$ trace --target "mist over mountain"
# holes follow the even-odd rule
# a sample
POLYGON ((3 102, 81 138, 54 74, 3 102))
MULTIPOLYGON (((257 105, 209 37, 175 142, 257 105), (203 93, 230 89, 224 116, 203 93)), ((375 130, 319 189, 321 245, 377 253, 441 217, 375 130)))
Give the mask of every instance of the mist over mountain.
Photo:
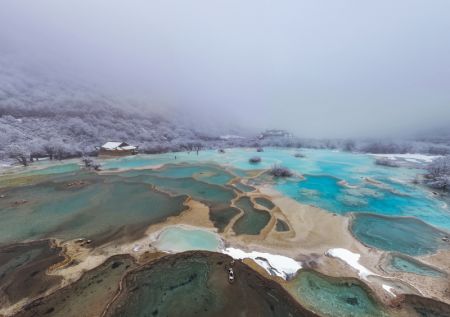
POLYGON ((369 4, 349 0, 345 6, 335 2, 324 4, 288 0, 281 6, 262 1, 216 1, 196 0, 189 3, 179 0, 167 2, 93 0, 88 2, 44 0, 36 1, 19 0, 3 2, 0 15, 0 152, 5 157, 18 152, 41 155, 56 148, 67 157, 93 152, 94 147, 110 140, 123 141, 139 145, 142 152, 176 151, 186 148, 186 144, 201 143, 203 147, 217 148, 232 146, 281 146, 331 148, 365 152, 398 153, 415 152, 442 154, 448 153, 450 134, 450 43, 447 39, 450 22, 448 18, 449 2, 439 0, 428 3, 419 0, 381 1, 369 4), (261 138, 259 133, 268 129, 288 130, 290 137, 271 135, 261 138))
POLYGON ((448 38, 450 3, 444 0, 429 2, 417 0, 379 1, 368 4, 357 1, 333 2, 286 1, 280 5, 258 0, 245 1, 136 1, 94 0, 89 2, 44 0, 40 1, 4 1, 0 13, 0 55, 23 65, 32 72, 52 77, 56 74, 65 81, 73 81, 109 97, 118 108, 128 108, 130 103, 138 103, 147 111, 169 113, 170 119, 177 114, 187 126, 207 126, 207 130, 219 128, 261 130, 269 128, 286 129, 299 136, 310 138, 389 138, 408 137, 423 130, 450 124, 450 42, 448 38))
POLYGON ((61 147, 68 156, 94 152, 94 147, 110 140, 125 141, 139 145, 144 152, 160 152, 170 150, 180 150, 183 145, 193 142, 219 140, 220 135, 242 133, 229 127, 221 127, 219 120, 196 120, 196 114, 171 111, 167 108, 162 109, 145 107, 137 101, 125 100, 104 95, 96 89, 72 81, 56 80, 3 61, 0 68, 0 151, 5 152, 9 146, 17 146, 45 154, 44 148, 51 145, 61 147))
POLYGON ((430 129, 415 135, 411 134, 404 140, 396 141, 384 138, 375 138, 329 139, 307 138, 289 133, 259 134, 272 126, 260 130, 248 127, 244 124, 233 123, 219 116, 212 116, 193 109, 153 106, 137 98, 122 98, 110 93, 104 93, 99 87, 91 86, 44 71, 22 65, 3 58, 0 62, 0 154, 3 158, 13 157, 18 153, 28 156, 46 156, 57 151, 61 158, 95 153, 95 147, 107 141, 125 141, 139 146, 142 152, 149 153, 185 150, 194 144, 200 144, 204 148, 217 148, 239 146, 276 146, 328 148, 377 153, 396 153, 419 152, 434 154, 445 154, 450 152, 447 126, 440 129, 430 129))

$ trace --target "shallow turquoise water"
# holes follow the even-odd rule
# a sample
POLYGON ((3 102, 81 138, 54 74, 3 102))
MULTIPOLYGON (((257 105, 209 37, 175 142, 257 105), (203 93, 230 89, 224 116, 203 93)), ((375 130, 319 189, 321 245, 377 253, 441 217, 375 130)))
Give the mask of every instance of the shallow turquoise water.
POLYGON ((184 178, 191 177, 196 179, 210 184, 219 185, 224 185, 228 183, 234 176, 222 168, 218 166, 213 166, 205 164, 187 165, 186 164, 180 165, 171 165, 166 166, 163 168, 152 171, 148 173, 162 177, 179 178, 184 178))
MULTIPOLYGON (((445 229, 450 229, 450 212, 443 202, 431 196, 429 191, 411 183, 415 176, 420 170, 402 168, 392 168, 375 165, 373 156, 367 155, 325 150, 313 150, 303 149, 304 158, 297 158, 293 155, 299 150, 293 149, 280 149, 266 148, 264 152, 258 153, 253 149, 227 149, 225 154, 219 154, 215 151, 201 151, 198 156, 194 154, 178 153, 176 162, 211 162, 225 165, 240 170, 251 170, 269 168, 274 164, 280 164, 287 167, 296 173, 306 175, 306 180, 278 180, 275 188, 281 192, 303 203, 310 204, 326 209, 332 212, 343 213, 352 211, 361 212, 372 212, 385 215, 396 216, 412 216, 445 229), (250 164, 247 159, 255 155, 262 157, 262 161, 259 165, 250 164), (340 180, 344 180, 357 189, 347 188, 338 184, 340 180), (378 181, 381 185, 374 185, 363 180, 367 177, 378 181)), ((166 154, 125 158, 109 161, 104 164, 105 168, 116 167, 128 168, 173 162, 174 153, 166 154)))
POLYGON ((419 188, 416 189, 409 185, 391 184, 389 188, 380 188, 371 184, 366 183, 362 184, 357 188, 348 188, 337 183, 341 180, 334 177, 326 176, 305 175, 306 179, 299 181, 284 181, 275 186, 277 189, 287 195, 294 198, 302 203, 314 205, 333 212, 344 214, 348 212, 372 212, 383 215, 392 216, 411 216, 416 217, 431 224, 444 228, 450 228, 450 213, 443 208, 443 203, 430 197, 427 192, 419 188))
POLYGON ((76 163, 72 163, 66 164, 59 162, 54 164, 57 164, 45 168, 33 170, 26 173, 28 175, 44 175, 55 174, 64 173, 75 172, 80 170, 80 165, 76 163))
MULTIPOLYGON (((170 153, 154 155, 142 155, 101 161, 103 169, 134 168, 171 163, 168 167, 153 171, 134 171, 123 173, 130 180, 152 184, 176 194, 186 194, 222 209, 235 196, 231 188, 213 185, 223 185, 229 182, 233 174, 248 177, 248 172, 257 169, 269 168, 274 164, 280 164, 287 167, 297 174, 306 175, 304 180, 294 177, 285 180, 281 179, 275 180, 274 188, 302 203, 314 205, 335 213, 344 214, 351 212, 366 212, 393 217, 403 216, 414 217, 439 228, 450 231, 450 211, 444 202, 432 196, 428 190, 411 183, 416 174, 424 172, 419 170, 403 168, 392 168, 375 165, 373 156, 326 150, 314 150, 302 149, 303 158, 295 158, 296 149, 282 149, 266 148, 264 152, 257 153, 255 149, 227 149, 225 154, 220 154, 215 151, 201 151, 198 156, 194 153, 170 153), (256 165, 248 163, 249 158, 256 155, 261 156, 262 162, 256 165), (356 188, 350 188, 339 184, 343 179, 356 188), (226 167, 226 171, 213 165, 218 164, 226 167), (375 183, 366 181, 366 178, 373 179, 375 183)), ((71 162, 65 167, 61 165, 38 171, 40 173, 55 173, 73 170, 74 166, 71 162)), ((395 236, 410 234, 403 225, 393 225, 390 232, 395 236)), ((358 221, 351 228, 356 231, 359 225, 364 226, 364 221, 358 221)), ((437 245, 432 240, 433 250, 437 245)), ((393 218, 389 221, 396 222, 397 218, 393 218)), ((244 191, 249 188, 239 188, 244 191)), ((404 249, 401 245, 398 249, 404 249)))
POLYGON ((399 254, 394 254, 389 257, 388 262, 389 260, 387 269, 394 271, 407 272, 420 275, 436 277, 442 277, 446 276, 446 274, 432 267, 412 258, 407 257, 399 254))
POLYGON ((423 222, 413 218, 407 218, 403 217, 397 218, 380 216, 372 214, 356 214, 351 226, 351 229, 356 238, 365 244, 370 246, 389 251, 394 251, 403 253, 414 256, 419 255, 433 253, 440 249, 450 249, 450 244, 441 240, 447 234, 423 222))
POLYGON ((48 237, 54 237, 64 239, 70 239, 83 237, 100 239, 100 236, 113 234, 120 230, 124 230, 124 234, 134 234, 138 229, 163 220, 169 216, 177 215, 187 208, 183 204, 187 196, 171 197, 163 193, 153 191, 148 184, 136 182, 124 182, 118 176, 98 176, 94 174, 75 174, 57 181, 51 181, 29 186, 14 188, 3 193, 7 196, 0 200, 0 245, 13 242, 48 237), (72 188, 67 185, 78 180, 86 181, 81 188, 72 188), (14 203, 24 200, 23 204, 14 203))
POLYGON ((362 286, 355 282, 349 282, 345 280, 332 279, 311 271, 301 271, 290 283, 293 294, 304 306, 313 310, 322 316, 337 317, 347 317, 388 316, 362 286))
POLYGON ((159 249, 163 251, 176 252, 181 252, 195 250, 218 251, 221 241, 217 234, 208 231, 197 229, 190 229, 179 227, 170 227, 161 232, 155 245, 159 249))
POLYGON ((237 188, 239 190, 245 193, 254 191, 256 189, 252 187, 244 184, 240 182, 237 182, 232 185, 237 188))

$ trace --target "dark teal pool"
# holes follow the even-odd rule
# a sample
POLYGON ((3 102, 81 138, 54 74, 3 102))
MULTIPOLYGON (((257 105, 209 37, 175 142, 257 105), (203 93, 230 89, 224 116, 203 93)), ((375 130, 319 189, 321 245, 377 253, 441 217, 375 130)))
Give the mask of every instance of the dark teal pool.
POLYGON ((370 316, 375 317, 388 316, 381 306, 368 292, 360 283, 355 280, 339 279, 328 277, 312 271, 301 271, 290 283, 289 288, 296 298, 306 307, 316 312, 322 316, 337 317, 366 317, 370 316))
POLYGON ((236 206, 244 211, 244 213, 236 222, 233 227, 233 229, 238 235, 241 234, 256 235, 260 233, 263 228, 267 225, 270 220, 271 216, 267 211, 255 208, 249 197, 242 197, 236 201, 236 206))
POLYGON ((355 237, 366 245, 387 251, 394 251, 414 256, 433 253, 440 249, 450 249, 450 244, 441 240, 447 233, 414 218, 400 217, 388 217, 371 214, 355 214, 351 226, 351 230, 355 237))
POLYGON ((290 297, 288 293, 279 285, 262 277, 237 260, 233 267, 236 279, 233 284, 229 283, 226 268, 232 259, 222 254, 197 252, 167 256, 128 275, 123 283, 123 289, 120 295, 107 312, 106 316, 124 317, 171 316, 205 316, 228 316, 257 316, 264 317, 268 316, 281 317, 287 316, 308 317, 314 315, 304 309, 290 297))
POLYGON ((386 266, 386 270, 390 271, 399 272, 406 272, 415 274, 419 275, 435 277, 445 277, 446 275, 445 273, 431 266, 421 262, 413 258, 399 254, 392 254, 388 256, 386 266))

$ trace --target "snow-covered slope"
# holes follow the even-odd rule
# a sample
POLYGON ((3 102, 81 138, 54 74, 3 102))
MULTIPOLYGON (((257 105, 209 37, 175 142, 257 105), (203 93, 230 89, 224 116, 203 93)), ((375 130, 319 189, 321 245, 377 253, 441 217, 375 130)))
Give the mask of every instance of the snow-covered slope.
POLYGON ((203 128, 201 123, 192 126, 192 120, 183 120, 176 115, 168 117, 151 111, 151 107, 134 104, 107 96, 90 87, 85 86, 70 81, 52 78, 18 67, 0 59, 0 152, 7 153, 10 146, 21 147, 33 152, 45 152, 46 147, 51 146, 60 148, 68 155, 76 155, 93 151, 94 147, 110 140, 125 141, 139 145, 141 149, 150 152, 180 149, 185 143, 218 140, 221 133, 227 133, 231 131, 213 131, 203 128))

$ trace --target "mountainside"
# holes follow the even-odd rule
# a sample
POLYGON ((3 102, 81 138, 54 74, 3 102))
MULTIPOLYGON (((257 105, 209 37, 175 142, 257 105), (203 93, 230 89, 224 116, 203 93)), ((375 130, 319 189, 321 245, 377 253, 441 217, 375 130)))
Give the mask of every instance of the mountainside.
POLYGON ((160 113, 147 105, 108 96, 90 87, 62 79, 59 80, 9 64, 0 59, 0 161, 11 157, 52 156, 63 158, 95 153, 95 147, 109 141, 122 141, 139 146, 141 152, 150 153, 186 150, 194 145, 206 148, 237 147, 241 146, 254 147, 269 146, 323 148, 372 153, 420 153, 438 155, 450 154, 450 145, 448 134, 441 131, 425 133, 408 140, 364 140, 360 139, 350 140, 335 139, 323 140, 298 138, 283 130, 268 130, 260 135, 235 126, 228 122, 221 122, 219 118, 201 118, 195 114, 180 110, 169 113, 160 113))
MULTIPOLYGON (((0 68, 0 152, 5 158, 10 152, 24 151, 44 156, 50 151, 59 151, 63 157, 92 153, 95 147, 109 140, 125 141, 139 146, 144 152, 158 152, 172 150, 180 150, 187 144, 194 142, 213 143, 220 140, 220 130, 213 131, 202 127, 201 123, 192 126, 192 120, 181 121, 175 114, 168 119, 161 114, 152 112, 139 106, 105 96, 90 89, 76 84, 53 80, 3 64, 0 68)), ((225 134, 236 131, 224 130, 225 134)))

